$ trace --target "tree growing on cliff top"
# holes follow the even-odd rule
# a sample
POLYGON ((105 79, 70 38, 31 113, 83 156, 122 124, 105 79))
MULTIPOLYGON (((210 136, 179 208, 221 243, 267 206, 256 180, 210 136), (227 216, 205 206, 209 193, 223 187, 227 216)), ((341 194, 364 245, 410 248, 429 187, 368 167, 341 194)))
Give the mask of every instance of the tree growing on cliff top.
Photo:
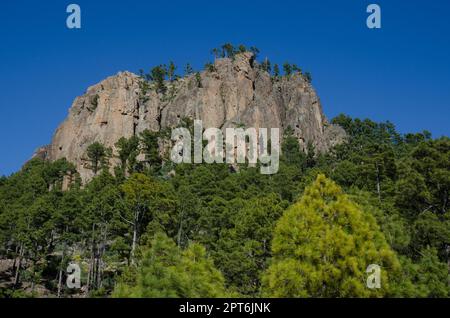
POLYGON ((158 93, 166 94, 167 88, 164 82, 165 78, 167 74, 167 70, 165 66, 166 65, 160 65, 152 68, 150 74, 150 78, 155 84, 155 88, 158 93))
POLYGON ((185 67, 185 71, 184 69, 186 75, 189 75, 193 73, 194 71, 190 63, 187 63, 185 67))
POLYGON ((257 47, 253 46, 250 47, 250 52, 252 52, 254 56, 255 60, 256 59, 258 55, 260 52, 260 51, 257 47))
POLYGON ((313 82, 312 81, 312 76, 310 72, 305 72, 304 75, 305 80, 309 83, 313 82))
POLYGON ((292 66, 287 62, 283 64, 283 69, 285 76, 290 76, 292 72, 292 66))
POLYGON ((273 77, 276 79, 278 79, 280 72, 278 64, 275 64, 273 68, 273 77))
POLYGON ((264 61, 261 64, 261 69, 269 73, 271 72, 271 63, 267 57, 266 57, 264 61))
POLYGON ((175 76, 176 67, 173 61, 170 61, 167 71, 167 73, 169 81, 173 81, 173 80, 175 76))

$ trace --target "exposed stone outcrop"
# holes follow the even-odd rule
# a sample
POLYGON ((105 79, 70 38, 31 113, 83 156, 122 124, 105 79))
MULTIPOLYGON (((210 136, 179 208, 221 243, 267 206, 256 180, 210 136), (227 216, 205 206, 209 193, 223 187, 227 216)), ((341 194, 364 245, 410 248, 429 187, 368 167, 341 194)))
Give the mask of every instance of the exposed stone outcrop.
POLYGON ((346 134, 340 127, 329 124, 323 113, 319 98, 311 85, 300 74, 273 80, 267 72, 260 70, 250 51, 236 55, 234 59, 224 58, 215 60, 214 70, 200 72, 201 86, 196 75, 190 75, 167 84, 168 90, 164 97, 153 90, 143 91, 140 84, 142 79, 131 72, 121 72, 89 88, 85 94, 75 99, 67 118, 56 131, 50 146, 41 149, 37 154, 41 157, 54 160, 65 157, 69 161, 75 163, 83 181, 92 178, 92 172, 86 168, 85 155, 88 146, 97 141, 114 149, 114 145, 121 136, 129 137, 148 129, 154 131, 177 126, 184 117, 203 120, 203 126, 223 128, 239 125, 258 128, 271 128, 278 127, 282 131, 289 126, 293 129, 301 145, 305 147, 307 142, 312 142, 318 151, 325 151, 335 144, 341 142, 346 134))

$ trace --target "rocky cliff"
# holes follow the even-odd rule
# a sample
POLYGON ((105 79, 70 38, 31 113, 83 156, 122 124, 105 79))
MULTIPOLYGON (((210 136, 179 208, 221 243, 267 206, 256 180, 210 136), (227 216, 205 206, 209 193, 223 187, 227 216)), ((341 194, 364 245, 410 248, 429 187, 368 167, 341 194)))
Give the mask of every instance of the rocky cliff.
POLYGON ((319 151, 325 151, 333 145, 342 141, 345 135, 344 131, 339 127, 329 124, 323 113, 319 98, 310 83, 299 74, 274 80, 269 74, 261 69, 250 52, 235 55, 234 59, 226 58, 217 59, 213 67, 196 75, 192 74, 168 83, 166 95, 158 94, 154 89, 146 90, 142 88, 142 78, 130 72, 121 72, 89 88, 85 94, 75 99, 66 120, 57 129, 50 145, 39 149, 36 155, 50 160, 54 160, 65 157, 68 161, 75 163, 83 181, 89 180, 93 174, 86 166, 85 152, 89 145, 97 141, 114 150, 114 145, 121 136, 129 137, 148 129, 154 131, 177 126, 183 118, 202 119, 204 128, 211 127, 225 128, 240 125, 258 128, 269 128, 278 127, 282 131, 290 125, 303 148, 311 141, 319 151))

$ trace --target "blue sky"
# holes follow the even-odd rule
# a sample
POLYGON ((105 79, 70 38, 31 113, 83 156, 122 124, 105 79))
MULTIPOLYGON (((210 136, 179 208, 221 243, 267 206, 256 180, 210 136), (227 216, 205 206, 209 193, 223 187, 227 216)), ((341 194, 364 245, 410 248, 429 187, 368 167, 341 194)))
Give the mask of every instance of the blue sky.
POLYGON ((450 0, 418 1, 388 0, 296 1, 211 1, 148 1, 130 0, 124 1, 62 0, 30 1, 2 1, 0 8, 0 146, 0 175, 17 171, 38 146, 50 143, 53 132, 65 117, 74 98, 84 92, 87 87, 121 70, 135 71, 172 60, 182 69, 188 61, 198 69, 211 58, 210 49, 226 42, 258 46, 261 51, 260 56, 281 64, 287 60, 312 73, 314 84, 321 98, 325 113, 330 118, 340 113, 380 121, 391 120, 401 132, 431 131, 435 137, 450 134, 450 0), (382 30, 371 30, 366 27, 366 6, 371 3, 380 4, 382 11, 382 30), (82 12, 82 30, 71 30, 66 27, 66 6, 71 3, 80 4, 82 12))

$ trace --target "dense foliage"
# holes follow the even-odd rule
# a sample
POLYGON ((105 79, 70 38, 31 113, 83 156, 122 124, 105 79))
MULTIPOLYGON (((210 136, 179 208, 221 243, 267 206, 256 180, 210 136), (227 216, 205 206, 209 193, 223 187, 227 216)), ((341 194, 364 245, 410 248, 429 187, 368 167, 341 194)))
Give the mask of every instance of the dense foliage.
MULTIPOLYGON (((33 158, 18 173, 0 179, 0 297, 55 296, 68 297, 72 295, 134 297, 297 296, 331 297, 358 296, 448 297, 450 229, 449 195, 450 183, 450 140, 446 137, 433 140, 428 132, 400 135, 392 124, 355 119, 342 115, 332 121, 347 130, 349 140, 328 153, 314 156, 313 145, 304 153, 288 128, 284 137, 279 173, 272 175, 260 175, 258 167, 242 166, 232 169, 226 164, 173 165, 158 154, 157 147, 162 135, 148 132, 118 141, 115 153, 96 143, 88 149, 89 165, 96 175, 92 181, 82 187, 73 165, 63 160, 48 162, 33 158), (381 289, 371 290, 365 286, 366 268, 371 262, 380 265, 382 270, 381 289), (67 264, 78 263, 81 269, 81 289, 70 289, 65 285, 67 264), (109 167, 107 157, 117 157, 121 164, 116 168, 109 167)), ((287 71, 296 71, 286 65, 287 71)))
POLYGON ((358 297, 383 296, 389 292, 389 285, 394 275, 398 275, 400 266, 395 254, 390 248, 378 227, 373 216, 365 212, 348 198, 336 184, 320 174, 312 185, 306 188, 300 201, 289 208, 277 223, 272 244, 272 262, 264 277, 264 290, 269 296, 282 297, 358 297), (383 268, 382 286, 378 289, 369 289, 366 285, 366 268, 371 264, 377 264, 383 268))

